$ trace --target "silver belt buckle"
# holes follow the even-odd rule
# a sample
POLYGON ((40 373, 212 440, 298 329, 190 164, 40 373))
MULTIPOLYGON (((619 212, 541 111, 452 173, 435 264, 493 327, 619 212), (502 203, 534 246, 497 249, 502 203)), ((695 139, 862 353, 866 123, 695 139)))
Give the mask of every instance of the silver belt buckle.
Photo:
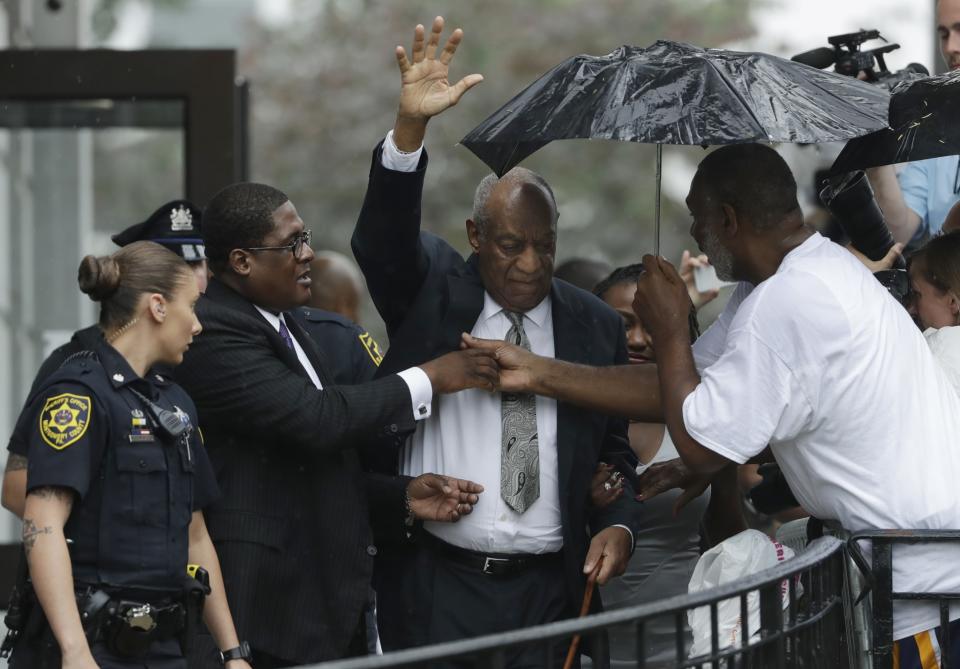
POLYGON ((495 558, 486 556, 483 564, 482 573, 490 575, 493 574, 491 567, 494 563, 501 562, 509 562, 509 560, 504 558, 495 558))
POLYGON ((129 627, 139 629, 145 632, 149 632, 153 630, 157 624, 153 614, 152 608, 148 603, 143 605, 129 609, 124 615, 124 619, 129 627))

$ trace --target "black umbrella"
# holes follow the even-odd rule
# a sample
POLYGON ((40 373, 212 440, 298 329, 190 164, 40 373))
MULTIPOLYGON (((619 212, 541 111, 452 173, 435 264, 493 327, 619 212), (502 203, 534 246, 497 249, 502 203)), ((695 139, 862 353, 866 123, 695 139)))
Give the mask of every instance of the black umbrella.
POLYGON ((892 92, 889 107, 889 127, 849 141, 830 169, 831 174, 840 174, 870 167, 960 154, 960 70, 942 75, 925 78, 898 85, 892 92))
POLYGON ((656 246, 659 242, 661 144, 709 145, 759 141, 808 143, 847 140, 886 126, 887 91, 853 79, 766 54, 701 48, 677 42, 659 41, 646 48, 623 46, 603 57, 580 55, 558 64, 467 134, 461 142, 500 176, 547 143, 556 139, 597 138, 657 144, 656 246))

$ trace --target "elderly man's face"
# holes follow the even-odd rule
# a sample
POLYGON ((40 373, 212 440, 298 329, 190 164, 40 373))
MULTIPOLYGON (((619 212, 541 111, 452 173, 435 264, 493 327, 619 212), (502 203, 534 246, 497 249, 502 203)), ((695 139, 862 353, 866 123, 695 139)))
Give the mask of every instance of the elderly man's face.
POLYGON ((731 252, 720 239, 723 229, 724 212, 719 203, 703 185, 701 176, 697 175, 693 181, 686 202, 692 218, 690 233, 697 243, 701 251, 707 255, 719 278, 724 281, 735 281, 734 272, 734 259, 731 252))
POLYGON ((960 0, 939 0, 937 7, 937 30, 941 51, 948 68, 952 70, 960 69, 960 0))
POLYGON ((555 256, 557 212, 552 200, 541 187, 528 183, 524 184, 501 182, 493 190, 487 204, 488 221, 484 230, 480 231, 475 225, 467 225, 471 245, 478 256, 480 273, 486 290, 502 307, 510 311, 525 312, 539 304, 550 291, 555 256))

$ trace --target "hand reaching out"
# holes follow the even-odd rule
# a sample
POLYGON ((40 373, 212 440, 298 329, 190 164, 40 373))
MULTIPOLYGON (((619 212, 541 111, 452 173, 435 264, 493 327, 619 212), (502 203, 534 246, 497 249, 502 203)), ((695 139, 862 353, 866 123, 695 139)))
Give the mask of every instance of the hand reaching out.
POLYGON ((407 490, 411 513, 419 520, 447 522, 455 522, 465 515, 471 514, 473 506, 479 501, 479 495, 484 489, 482 485, 466 480, 427 473, 414 478, 408 485, 407 490))
POLYGON ((678 498, 673 509, 674 517, 678 515, 680 510, 691 501, 702 494, 711 483, 714 474, 704 475, 696 475, 690 472, 679 458, 653 464, 643 471, 638 480, 636 500, 644 501, 650 499, 670 489, 679 488, 684 491, 678 498))
POLYGON ((521 347, 502 340, 494 340, 482 339, 463 333, 461 337, 461 348, 485 354, 495 361, 498 368, 498 381, 496 389, 502 392, 535 392, 535 382, 542 370, 538 371, 538 366, 541 361, 540 357, 521 347))

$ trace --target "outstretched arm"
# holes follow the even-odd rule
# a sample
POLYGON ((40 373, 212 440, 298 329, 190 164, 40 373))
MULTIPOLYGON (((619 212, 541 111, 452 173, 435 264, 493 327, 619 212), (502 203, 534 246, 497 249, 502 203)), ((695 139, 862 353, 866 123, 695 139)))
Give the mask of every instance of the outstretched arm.
MULTIPOLYGON (((374 152, 367 190, 351 243, 352 250, 365 276, 373 300, 391 336, 404 321, 430 269, 430 254, 425 251, 420 228, 422 191, 427 162, 426 152, 420 152, 428 120, 457 103, 465 91, 483 79, 479 74, 469 75, 451 86, 447 79, 450 64, 463 35, 461 30, 454 31, 441 53, 437 53, 444 20, 440 17, 436 18, 428 41, 422 24, 416 27, 410 61, 401 45, 397 47, 396 54, 401 76, 401 91, 394 130, 374 152)), ((446 252, 459 256, 451 247, 446 252)))
POLYGON ((609 415, 649 422, 664 422, 661 408, 659 383, 656 365, 625 365, 594 367, 542 357, 503 341, 479 339, 463 333, 462 339, 465 347, 480 349, 495 357, 500 367, 500 390, 507 392, 527 392, 554 398, 577 406, 609 415))

